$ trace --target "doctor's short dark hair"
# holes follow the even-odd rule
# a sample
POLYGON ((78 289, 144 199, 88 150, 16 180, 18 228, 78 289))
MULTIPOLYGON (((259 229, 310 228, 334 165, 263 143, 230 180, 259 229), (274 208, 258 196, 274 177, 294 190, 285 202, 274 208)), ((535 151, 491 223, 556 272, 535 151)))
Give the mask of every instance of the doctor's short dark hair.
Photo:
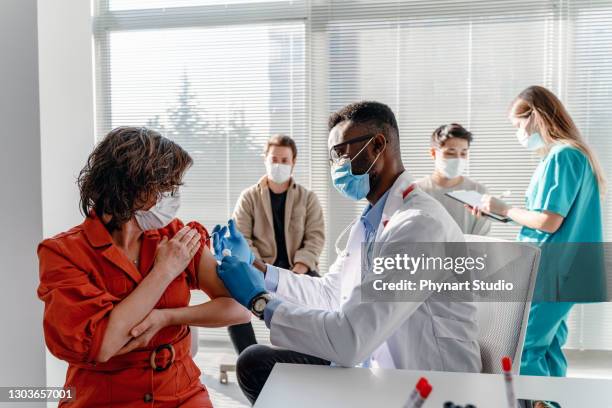
POLYGON ((112 219, 107 226, 111 231, 118 228, 131 219, 135 212, 157 199, 160 193, 170 192, 181 186, 184 173, 192 165, 192 159, 186 151, 174 142, 164 137, 156 131, 142 127, 119 127, 110 131, 97 145, 89 156, 85 165, 79 174, 77 182, 80 192, 80 209, 86 217, 92 210, 100 217, 105 214, 110 215, 112 219))
POLYGON ((372 127, 372 131, 382 133, 386 135, 391 145, 399 149, 399 130, 396 118, 390 107, 382 103, 373 101, 362 101, 350 104, 331 114, 328 120, 328 130, 330 131, 338 124, 345 121, 351 121, 355 123, 368 124, 372 127))
POLYGON ((459 124, 455 123, 440 126, 432 133, 431 140, 431 145, 434 147, 443 147, 446 141, 452 138, 458 138, 466 140, 470 146, 473 139, 472 133, 459 124))

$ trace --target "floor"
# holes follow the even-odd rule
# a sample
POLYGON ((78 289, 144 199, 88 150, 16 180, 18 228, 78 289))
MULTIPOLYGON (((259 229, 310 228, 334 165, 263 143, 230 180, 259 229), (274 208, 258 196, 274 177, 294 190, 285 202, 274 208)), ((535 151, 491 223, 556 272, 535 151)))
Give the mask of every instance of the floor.
POLYGON ((603 378, 612 379, 612 351, 588 350, 590 351, 570 350, 565 350, 565 354, 568 361, 568 377, 591 378, 603 378))
MULTIPOLYGON (((235 372, 229 372, 229 384, 221 384, 219 380, 219 364, 224 363, 233 363, 236 357, 228 337, 223 336, 221 332, 211 338, 201 338, 198 355, 196 357, 196 362, 202 371, 202 380, 209 390, 213 404, 217 408, 245 408, 250 406, 237 385, 235 372)), ((568 376, 572 377, 593 378, 612 378, 612 351, 590 351, 566 350, 566 356, 569 363, 568 376)), ((260 335, 258 339, 266 344, 266 340, 260 335)))
MULTIPOLYGON (((216 329, 202 329, 198 336, 199 340, 199 348, 195 360, 202 372, 202 381, 208 389, 212 401, 215 408, 243 408, 250 407, 249 401, 245 398, 238 386, 235 372, 228 372, 228 383, 223 385, 220 381, 220 375, 219 368, 220 364, 234 364, 237 357, 228 336, 226 327, 216 329)), ((253 319, 252 322, 257 340, 261 344, 269 344, 269 331, 263 322, 257 319, 253 319)))
POLYGON ((218 340, 200 342, 199 351, 195 360, 197 364, 202 372, 202 382, 207 386, 214 408, 235 408, 250 407, 248 400, 244 397, 237 384, 235 372, 228 373, 229 381, 226 385, 219 382, 219 365, 223 363, 231 363, 235 362, 236 356, 229 339, 226 341, 216 341, 218 340))

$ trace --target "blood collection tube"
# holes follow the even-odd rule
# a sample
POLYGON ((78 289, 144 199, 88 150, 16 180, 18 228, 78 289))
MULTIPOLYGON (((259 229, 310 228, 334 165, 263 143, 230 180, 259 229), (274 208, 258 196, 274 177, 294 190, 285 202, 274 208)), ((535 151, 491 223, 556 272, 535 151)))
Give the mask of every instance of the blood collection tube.
POLYGON ((506 392, 507 400, 507 404, 508 408, 517 408, 517 402, 515 396, 513 383, 513 379, 511 371, 512 367, 512 362, 510 357, 506 356, 502 358, 502 366, 504 377, 506 392))
POLYGON ((432 390, 432 387, 429 383, 425 377, 421 377, 418 381, 407 402, 404 406, 404 408, 418 408, 422 407, 425 401, 428 397, 432 390))

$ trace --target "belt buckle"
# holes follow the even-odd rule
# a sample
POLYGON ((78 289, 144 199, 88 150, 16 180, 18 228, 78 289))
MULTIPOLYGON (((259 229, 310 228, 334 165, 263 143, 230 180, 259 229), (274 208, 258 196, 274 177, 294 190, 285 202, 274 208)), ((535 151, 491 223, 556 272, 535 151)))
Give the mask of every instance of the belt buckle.
POLYGON ((173 363, 175 359, 175 351, 174 347, 170 344, 162 344, 155 349, 151 354, 150 359, 150 364, 153 370, 160 372, 167 370, 173 363), (169 362, 164 366, 157 366, 156 359, 157 353, 158 353, 165 349, 168 350, 171 355, 169 362))

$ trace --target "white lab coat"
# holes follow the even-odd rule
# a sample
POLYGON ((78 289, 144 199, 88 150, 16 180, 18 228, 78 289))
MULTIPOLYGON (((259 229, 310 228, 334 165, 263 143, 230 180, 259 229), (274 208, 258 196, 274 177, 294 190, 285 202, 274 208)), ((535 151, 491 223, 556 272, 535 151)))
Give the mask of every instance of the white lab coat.
MULTIPOLYGON (((431 295, 422 302, 361 302, 361 286, 369 283, 361 281, 361 246, 365 236, 363 225, 358 219, 351 229, 345 253, 339 256, 323 278, 314 278, 280 269, 276 295, 284 300, 275 310, 270 323, 270 337, 272 344, 329 360, 343 366, 354 366, 370 358, 371 365, 387 368, 473 372, 481 372, 481 359, 477 338, 478 330, 475 305, 471 303, 449 302, 431 295)), ((408 172, 404 172, 395 182, 386 201, 381 222, 377 229, 376 242, 462 242, 464 238, 458 226, 438 201, 416 188, 404 199, 401 194, 414 182, 408 172)), ((383 246, 374 256, 385 256, 383 246)))

